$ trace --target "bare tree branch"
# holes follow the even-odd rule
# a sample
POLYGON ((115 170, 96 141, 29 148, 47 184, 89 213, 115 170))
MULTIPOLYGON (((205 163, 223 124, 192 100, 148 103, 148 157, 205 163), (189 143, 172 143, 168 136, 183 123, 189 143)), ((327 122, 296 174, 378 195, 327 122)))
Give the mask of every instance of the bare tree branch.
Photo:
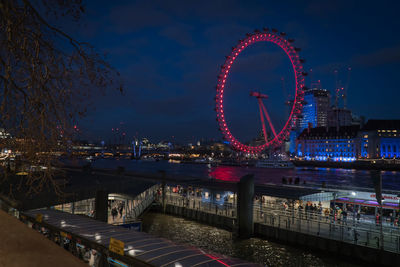
MULTIPOLYGON (((49 23, 41 13, 29 0, 0 0, 0 126, 11 134, 11 138, 0 138, 0 151, 6 149, 13 150, 18 157, 14 171, 24 170, 28 173, 20 184, 13 187, 27 187, 29 193, 36 193, 47 187, 53 188, 56 192, 61 193, 60 188, 54 180, 54 167, 58 159, 57 155, 66 152, 74 134, 73 125, 78 117, 86 113, 88 103, 93 91, 97 93, 113 87, 121 89, 118 74, 94 49, 90 44, 78 41, 62 30, 49 23)), ((82 12, 83 8, 80 0, 62 1, 38 0, 36 4, 40 4, 55 14, 72 14, 77 18, 82 12)), ((9 183, 10 162, 0 162, 3 170, 0 174, 0 183, 9 183)))

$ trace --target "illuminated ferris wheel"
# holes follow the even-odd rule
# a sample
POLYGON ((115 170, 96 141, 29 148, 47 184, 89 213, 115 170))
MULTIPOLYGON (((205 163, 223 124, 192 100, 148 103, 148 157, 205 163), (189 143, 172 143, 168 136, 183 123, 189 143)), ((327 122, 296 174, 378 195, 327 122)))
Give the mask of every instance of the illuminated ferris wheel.
POLYGON ((304 60, 299 57, 300 48, 295 48, 292 44, 294 40, 285 38, 286 34, 282 32, 279 34, 277 30, 264 28, 262 32, 256 30, 253 34, 249 34, 234 47, 230 55, 226 57, 226 61, 221 68, 216 89, 216 109, 219 128, 223 135, 224 139, 228 141, 235 150, 253 154, 259 153, 266 149, 279 147, 288 137, 291 129, 295 126, 296 121, 301 115, 302 106, 304 98, 305 82, 304 78, 307 74, 303 69, 304 60), (259 92, 250 92, 250 96, 254 96, 257 100, 259 108, 260 118, 263 135, 263 144, 254 146, 244 144, 236 138, 227 125, 224 108, 224 91, 229 90, 226 85, 230 72, 232 66, 240 53, 249 46, 258 42, 270 42, 280 47, 286 54, 290 60, 294 72, 295 88, 294 100, 291 104, 291 109, 288 117, 282 129, 276 130, 266 107, 263 102, 268 96, 259 92), (267 126, 272 132, 272 136, 267 137, 267 126))

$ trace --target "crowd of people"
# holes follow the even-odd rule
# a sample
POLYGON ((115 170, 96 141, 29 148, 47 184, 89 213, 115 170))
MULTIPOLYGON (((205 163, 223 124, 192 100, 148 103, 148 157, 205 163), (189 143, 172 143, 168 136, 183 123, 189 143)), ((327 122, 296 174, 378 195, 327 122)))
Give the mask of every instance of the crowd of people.
MULTIPOLYGON (((365 213, 351 205, 345 206, 344 207, 331 203, 329 207, 323 206, 321 202, 315 202, 298 200, 290 201, 284 201, 280 203, 276 202, 276 200, 269 202, 262 196, 254 196, 255 203, 259 202, 260 206, 271 207, 284 210, 289 212, 294 211, 296 216, 303 217, 303 216, 307 219, 325 220, 326 222, 331 221, 335 223, 347 225, 349 223, 374 222, 374 215, 365 213)), ((189 204, 189 197, 202 197, 203 193, 201 189, 189 187, 175 186, 177 187, 171 187, 168 191, 181 195, 184 204, 189 204)), ((377 226, 383 223, 395 227, 400 227, 400 214, 394 215, 393 213, 383 216, 378 212, 375 216, 375 222, 377 226)), ((233 208, 231 202, 226 199, 223 203, 223 207, 228 207, 233 208)), ((158 197, 161 197, 161 189, 157 193, 158 197)), ((262 211, 260 208, 261 216, 263 216, 262 211)))
MULTIPOLYGON (((365 223, 367 220, 373 221, 373 215, 362 214, 360 210, 353 210, 352 206, 348 209, 331 204, 331 207, 323 207, 320 201, 318 204, 309 201, 305 201, 297 200, 295 201, 286 201, 282 202, 280 208, 286 211, 294 211, 297 215, 312 219, 323 218, 327 221, 331 220, 339 224, 348 224, 348 218, 351 217, 353 223, 360 223, 362 218, 365 223)), ((394 215, 394 213, 390 213, 389 215, 383 217, 379 212, 375 214, 375 224, 378 226, 384 222, 389 225, 395 227, 400 227, 400 214, 394 215)))
POLYGON ((118 218, 118 213, 120 218, 122 218, 123 214, 124 206, 124 202, 122 201, 117 201, 111 200, 108 202, 108 206, 110 210, 111 208, 111 213, 113 221, 117 218, 118 218))

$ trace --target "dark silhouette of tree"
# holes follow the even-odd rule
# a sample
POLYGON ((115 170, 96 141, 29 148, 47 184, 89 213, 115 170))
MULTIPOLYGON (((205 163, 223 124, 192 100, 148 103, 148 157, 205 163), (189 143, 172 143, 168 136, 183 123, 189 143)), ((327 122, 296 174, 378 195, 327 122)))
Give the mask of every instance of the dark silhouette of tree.
MULTIPOLYGON (((77 0, 39 0, 34 2, 26 0, 0 0, 0 126, 12 136, 0 139, 0 149, 8 148, 17 153, 26 174, 19 185, 28 189, 29 193, 38 192, 46 187, 53 188, 59 193, 60 188, 53 178, 56 170, 57 156, 68 149, 74 129, 73 124, 79 116, 84 116, 87 110, 88 99, 93 95, 112 87, 122 90, 118 77, 119 75, 90 44, 78 41, 60 29, 51 24, 48 19, 61 18, 65 20, 78 20, 84 11, 81 1, 77 0), (40 166, 39 170, 31 166, 40 166)), ((7 161, 3 161, 2 182, 7 184, 11 176, 7 161)))

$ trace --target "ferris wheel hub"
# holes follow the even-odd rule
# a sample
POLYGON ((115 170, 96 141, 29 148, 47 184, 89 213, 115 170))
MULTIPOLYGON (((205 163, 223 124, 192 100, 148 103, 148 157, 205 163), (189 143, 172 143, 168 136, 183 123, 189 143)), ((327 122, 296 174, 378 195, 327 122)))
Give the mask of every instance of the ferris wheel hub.
POLYGON ((250 96, 253 96, 257 98, 262 98, 267 99, 268 97, 268 95, 262 94, 259 92, 250 91, 250 96))

